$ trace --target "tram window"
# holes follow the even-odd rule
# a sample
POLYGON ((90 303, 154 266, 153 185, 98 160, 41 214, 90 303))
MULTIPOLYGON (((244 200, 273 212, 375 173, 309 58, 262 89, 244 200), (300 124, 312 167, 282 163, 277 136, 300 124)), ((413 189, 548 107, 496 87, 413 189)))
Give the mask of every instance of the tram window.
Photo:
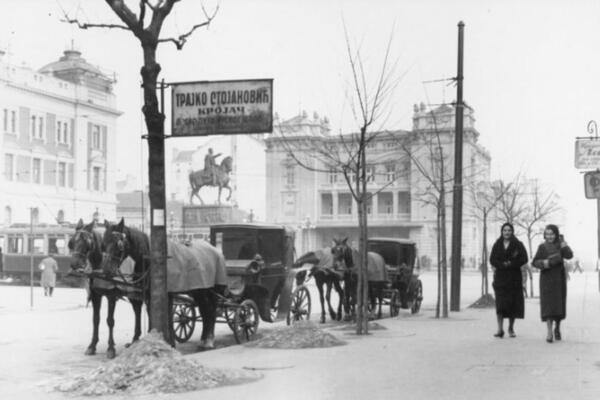
POLYGON ((23 253, 23 237, 13 236, 9 236, 8 239, 8 245, 6 251, 6 253, 21 254, 23 253))
POLYGON ((32 238, 29 238, 29 245, 28 247, 30 251, 30 253, 35 254, 44 254, 44 241, 42 237, 36 237, 32 238))
POLYGON ((49 238, 48 241, 48 253, 51 254, 59 254, 58 242, 58 238, 49 238))

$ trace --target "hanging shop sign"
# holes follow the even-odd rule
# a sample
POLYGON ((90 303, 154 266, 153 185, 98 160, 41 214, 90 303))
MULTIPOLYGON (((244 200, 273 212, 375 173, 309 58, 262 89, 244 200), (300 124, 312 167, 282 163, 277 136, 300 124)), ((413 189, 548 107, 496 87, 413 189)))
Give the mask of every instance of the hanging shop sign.
POLYGON ((172 136, 198 136, 223 134, 262 133, 272 133, 273 121, 273 79, 250 80, 210 81, 179 83, 171 83, 172 91, 172 136))
POLYGON ((575 168, 582 169, 593 169, 600 168, 600 140, 596 139, 578 138, 575 143, 575 168))

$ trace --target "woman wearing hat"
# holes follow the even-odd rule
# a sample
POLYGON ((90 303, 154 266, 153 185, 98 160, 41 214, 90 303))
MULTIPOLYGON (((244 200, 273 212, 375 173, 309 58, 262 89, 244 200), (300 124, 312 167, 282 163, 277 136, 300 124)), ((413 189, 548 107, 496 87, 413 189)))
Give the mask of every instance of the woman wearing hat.
POLYGON ((556 225, 547 225, 544 231, 544 243, 540 244, 536 253, 532 261, 532 265, 540 270, 540 300, 541 320, 547 323, 547 342, 552 343, 554 338, 556 340, 561 340, 560 322, 566 317, 567 274, 565 270, 564 259, 571 259, 573 255, 572 251, 564 240, 556 225), (554 332, 552 330, 554 321, 554 332))
POLYGON ((500 338, 504 337, 503 322, 505 318, 509 320, 508 333, 510 337, 515 337, 514 326, 515 319, 524 319, 524 299, 522 285, 522 279, 521 266, 527 263, 528 256, 523 243, 514 236, 514 229, 513 225, 507 222, 502 225, 501 231, 501 235, 494 244, 490 256, 490 262, 493 268, 494 274, 492 285, 495 293, 496 309, 498 328, 497 332, 494 336, 500 338))

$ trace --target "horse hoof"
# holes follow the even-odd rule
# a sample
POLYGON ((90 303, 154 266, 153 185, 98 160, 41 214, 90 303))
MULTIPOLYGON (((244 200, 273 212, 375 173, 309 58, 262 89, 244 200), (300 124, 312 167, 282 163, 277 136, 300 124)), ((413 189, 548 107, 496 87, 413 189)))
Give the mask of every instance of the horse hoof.
POLYGON ((85 355, 94 355, 96 354, 96 350, 97 349, 89 347, 91 348, 87 348, 85 352, 85 355))
POLYGON ((110 359, 114 359, 116 355, 115 349, 108 349, 107 352, 107 358, 110 359))

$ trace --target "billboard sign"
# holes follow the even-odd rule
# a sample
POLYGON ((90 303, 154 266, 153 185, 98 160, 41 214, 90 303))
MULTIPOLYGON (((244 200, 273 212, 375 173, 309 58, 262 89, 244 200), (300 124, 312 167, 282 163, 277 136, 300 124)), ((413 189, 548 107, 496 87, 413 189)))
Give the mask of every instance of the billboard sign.
POLYGON ((209 81, 181 83, 171 83, 172 89, 172 136, 198 136, 224 134, 263 133, 272 133, 273 117, 273 79, 255 80, 209 81))
POLYGON ((593 169, 600 168, 600 140, 583 138, 584 139, 576 139, 575 146, 575 168, 582 169, 593 169))

